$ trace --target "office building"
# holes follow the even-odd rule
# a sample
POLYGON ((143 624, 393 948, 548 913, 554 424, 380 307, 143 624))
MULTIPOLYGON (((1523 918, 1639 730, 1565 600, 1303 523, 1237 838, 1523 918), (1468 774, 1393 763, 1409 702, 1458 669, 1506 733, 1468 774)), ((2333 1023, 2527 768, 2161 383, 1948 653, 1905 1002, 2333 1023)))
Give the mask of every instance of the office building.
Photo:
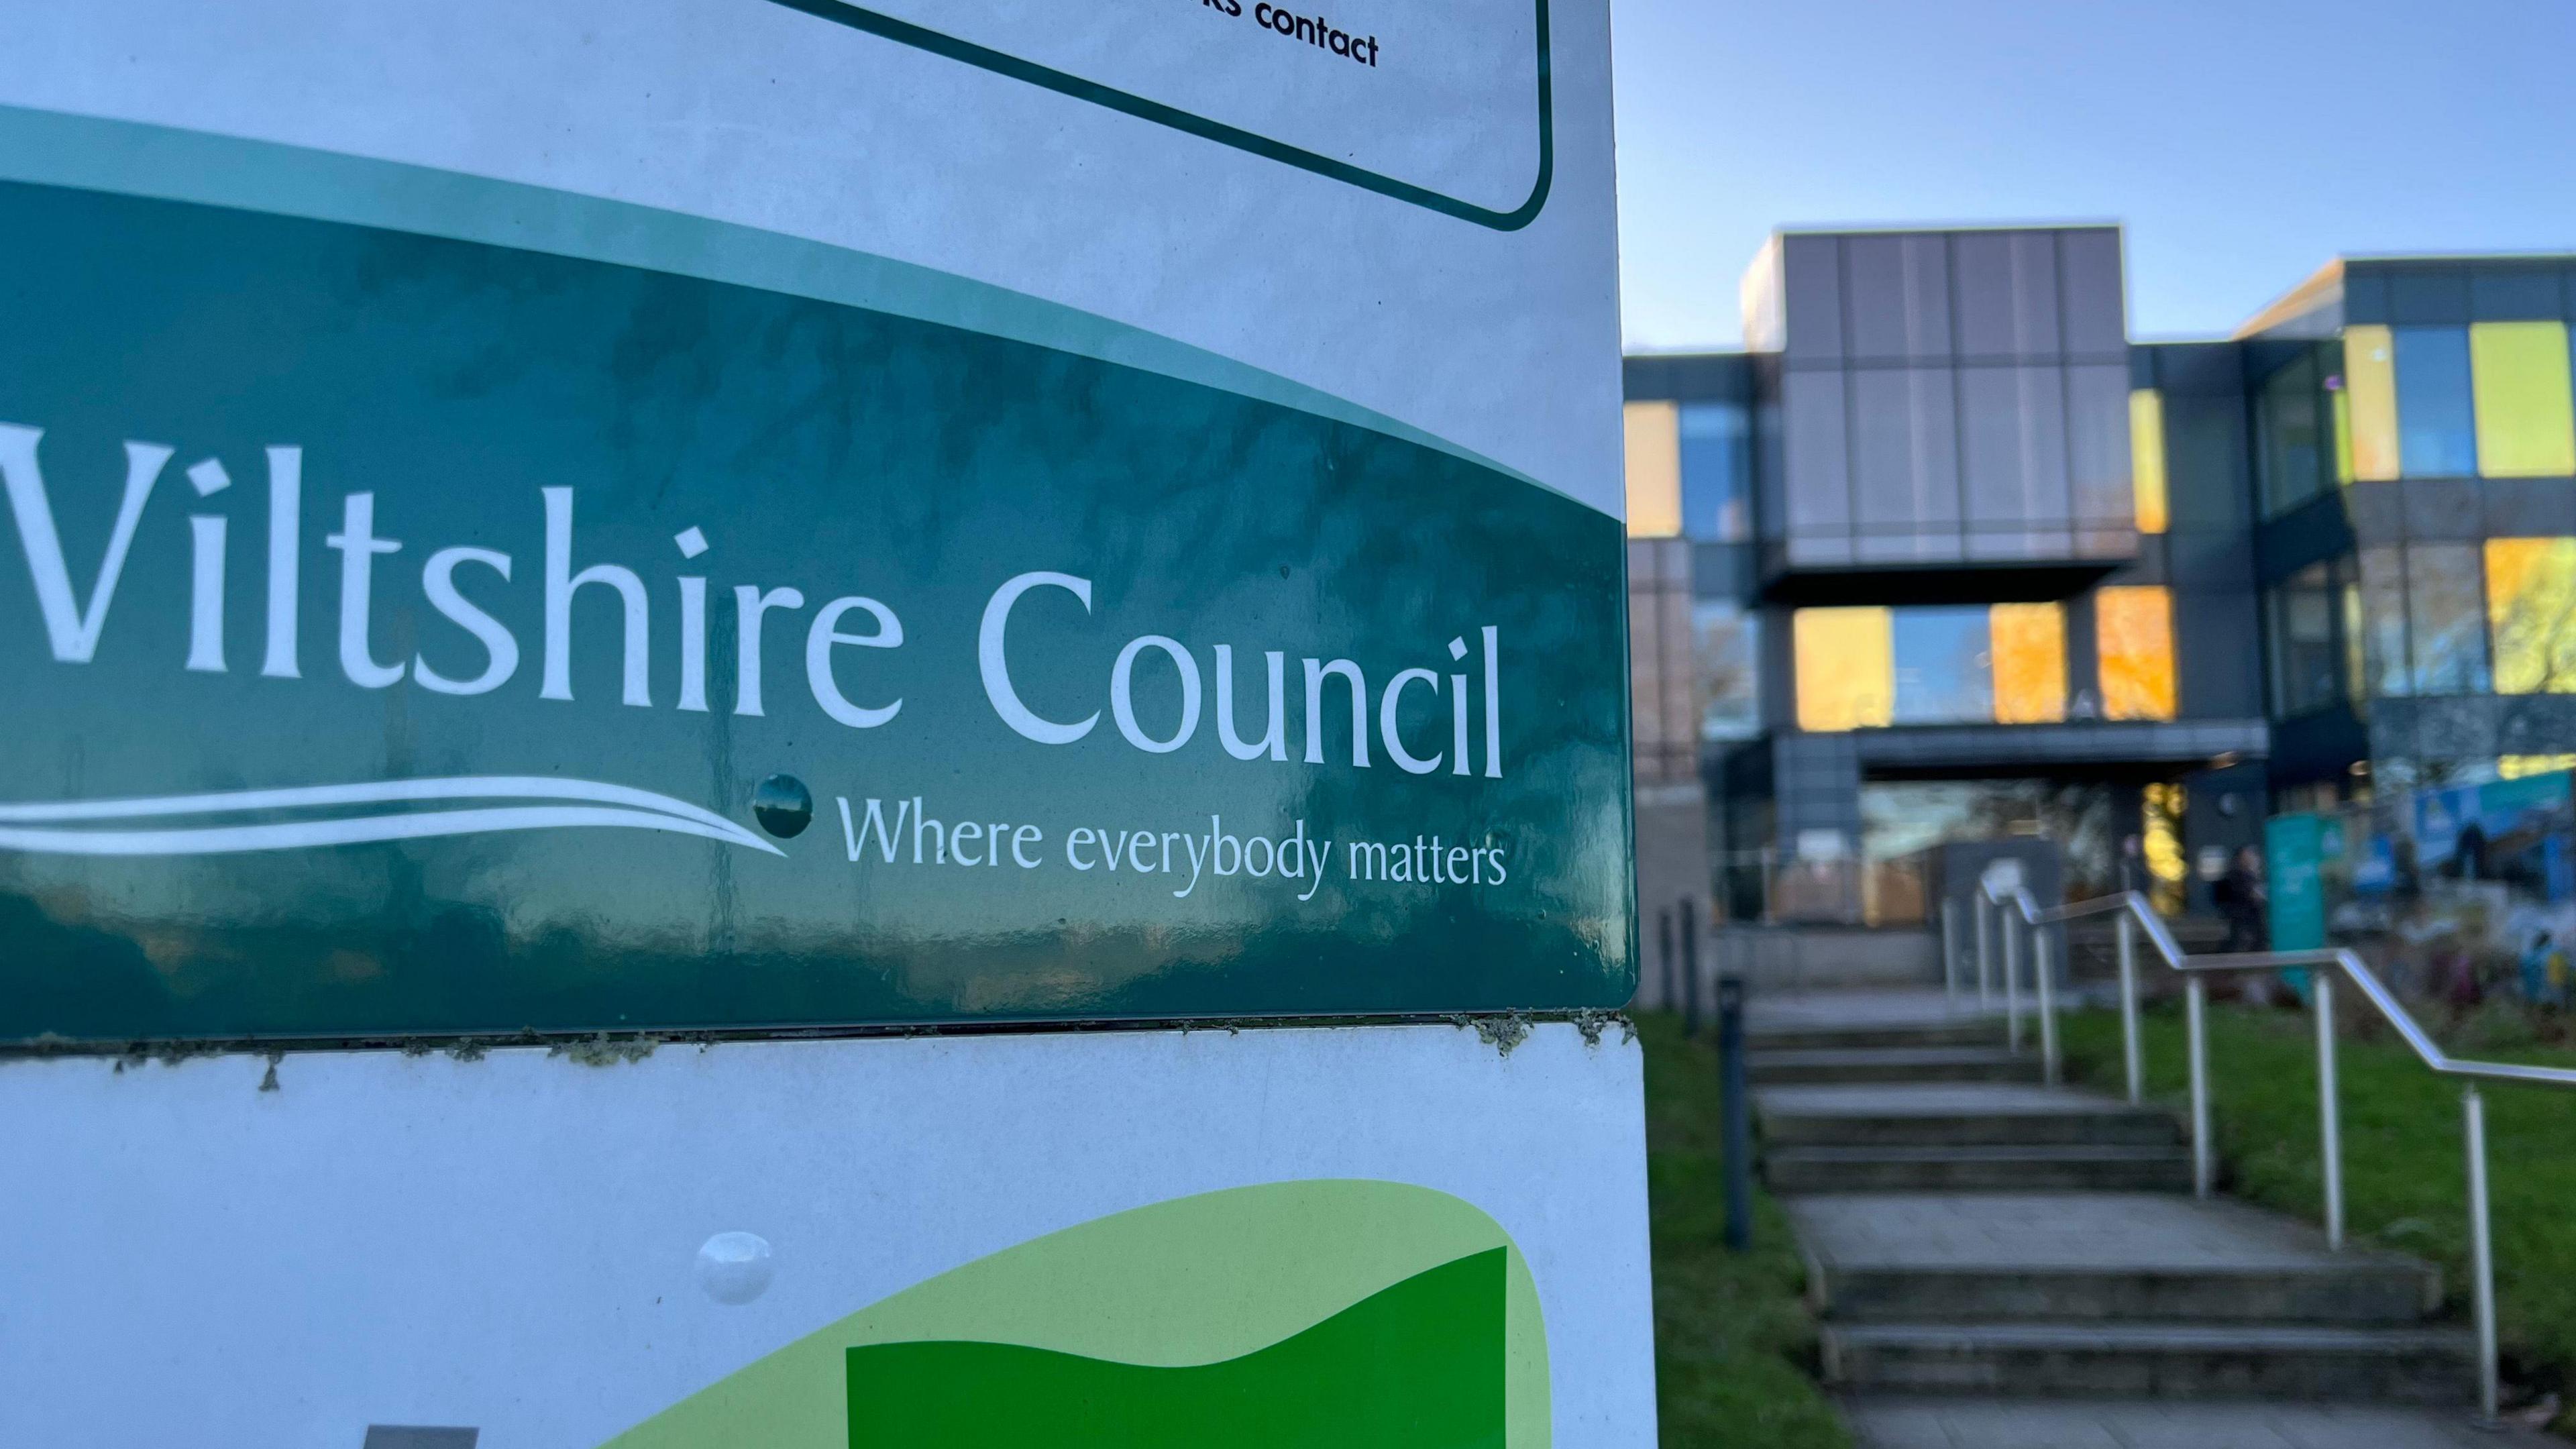
POLYGON ((2127 333, 2122 235, 2114 226, 1780 233, 1745 278, 1742 351, 1631 356, 1625 374, 1641 891, 1656 900, 1701 874, 1726 916, 1920 922, 1941 890, 1944 843, 2024 836, 2052 842, 2068 894, 2145 887, 2172 911, 2206 907, 2209 876, 2276 811, 2335 807, 2389 792, 2562 768, 2576 755, 2576 441, 2569 382, 2576 257, 2350 258, 2332 263, 2226 339, 2133 344, 2127 333))

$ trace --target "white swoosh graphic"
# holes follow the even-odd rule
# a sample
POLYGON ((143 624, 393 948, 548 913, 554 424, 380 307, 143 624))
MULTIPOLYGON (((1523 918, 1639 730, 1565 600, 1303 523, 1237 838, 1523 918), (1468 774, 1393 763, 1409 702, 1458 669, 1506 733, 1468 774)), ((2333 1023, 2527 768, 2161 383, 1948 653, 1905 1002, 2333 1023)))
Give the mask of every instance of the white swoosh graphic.
POLYGON ((43 853, 137 856, 219 854, 568 827, 644 829, 702 837, 783 856, 784 852, 732 820, 672 797, 623 786, 576 779, 515 777, 447 777, 159 797, 0 805, 0 848, 43 853), (493 800, 542 801, 546 804, 473 807, 294 820, 127 829, 61 828, 64 822, 168 820, 175 817, 325 809, 345 806, 493 800))

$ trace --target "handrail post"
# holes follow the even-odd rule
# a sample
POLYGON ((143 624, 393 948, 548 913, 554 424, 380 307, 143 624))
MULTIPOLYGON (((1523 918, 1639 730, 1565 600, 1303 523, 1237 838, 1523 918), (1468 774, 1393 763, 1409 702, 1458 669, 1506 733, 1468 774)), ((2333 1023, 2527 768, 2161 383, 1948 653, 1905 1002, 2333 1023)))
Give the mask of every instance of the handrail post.
POLYGON ((2340 1140, 2333 981, 2330 968, 2320 967, 2311 972, 2318 1063, 2322 1172, 2326 1232, 2330 1248, 2339 1251, 2344 1243, 2345 1228, 2340 1140))
POLYGON ((2023 1030, 2019 983, 2018 929, 2014 918, 2017 913, 2008 903, 1998 902, 1997 911, 2002 940, 2002 966, 2006 1003, 2008 1050, 2016 1054, 2021 1050, 2023 1030))
POLYGON ((1941 947, 1942 969, 1945 1003, 1954 1004, 1958 993, 1956 901, 1946 899, 1941 905, 1941 947))
POLYGON ((2463 1098, 2475 1316, 2479 1363, 2480 1423, 2492 1425, 2497 1421, 2499 1410, 2496 1315, 2483 1108, 2482 1098, 2474 1082, 2465 1086, 2463 1098))
POLYGON ((1981 1011, 1990 1008, 1991 1001, 1993 904, 1981 891, 1971 898, 1976 952, 1978 1003, 1981 1011))
POLYGON ((2193 1179, 2195 1197, 2210 1198, 2213 1186, 2205 1025, 2205 984, 2199 975, 2191 975, 2186 982, 2186 1005, 2193 1179))
POLYGON ((2127 1099, 2131 1105, 2141 1104, 2143 1095, 2143 1075, 2138 1007, 2135 935, 2135 924, 2125 907, 2116 917, 2116 933, 2122 1031, 2127 1099))
POLYGON ((2044 1083, 2052 1087, 2059 1085, 2062 1073, 2058 1031, 2054 1002, 2054 956, 2049 928, 2043 925, 2031 928, 2044 1083))

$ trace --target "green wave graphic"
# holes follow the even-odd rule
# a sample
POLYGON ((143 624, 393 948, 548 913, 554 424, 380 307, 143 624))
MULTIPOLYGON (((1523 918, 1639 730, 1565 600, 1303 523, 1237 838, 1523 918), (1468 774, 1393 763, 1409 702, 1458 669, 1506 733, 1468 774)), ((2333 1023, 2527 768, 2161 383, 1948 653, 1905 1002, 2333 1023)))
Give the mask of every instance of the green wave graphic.
POLYGON ((1416 1274, 1268 1347, 1218 1363, 1181 1367, 1142 1366, 1011 1344, 949 1341, 868 1344, 845 1351, 850 1449, 891 1449, 895 1446, 1060 1446, 1064 1449, 1159 1449, 1222 1443, 1241 1449, 1501 1449, 1506 1437, 1505 1332, 1507 1249, 1495 1247, 1416 1274))
MULTIPOLYGON (((1426 1187, 1379 1180, 1303 1178, 1161 1200, 1079 1223, 961 1264, 772 1349, 615 1435, 600 1449, 836 1449, 861 1442, 930 1448, 1007 1440, 1018 1444, 1155 1443, 1169 1439, 1070 1436, 1063 1404, 1089 1404, 1112 1386, 1216 1381, 1184 1378, 1257 1361, 1301 1364, 1314 1403, 1338 1413, 1328 1439, 1258 1438, 1294 1410, 1272 1384, 1251 1422, 1199 1423, 1190 1441, 1198 1444, 1412 1443, 1546 1449, 1552 1440, 1547 1342, 1532 1268, 1499 1224, 1469 1202, 1426 1187), (1343 1371, 1353 1342, 1413 1377, 1401 1390, 1423 1406, 1489 1394, 1435 1388, 1460 1355, 1492 1390, 1492 1407, 1419 1416, 1431 1426, 1371 1439, 1355 1406, 1385 1385, 1363 1361, 1343 1371), (927 1409, 870 1398, 849 1376, 862 1355, 872 1381, 899 1398, 938 1376, 940 1400, 983 1408, 1002 1398, 1051 1405, 1038 1433, 1023 1419, 956 1431, 897 1418, 927 1409), (998 1362, 1079 1366, 1080 1385, 1052 1399, 978 1374, 998 1362), (881 1371, 876 1365, 954 1358, 969 1369, 881 1371), (1421 1345, 1423 1328, 1447 1335, 1438 1345, 1421 1345), (1294 1355, 1264 1359, 1302 1341, 1294 1355)), ((1370 1400, 1368 1423, 1378 1424, 1387 1401, 1370 1400)), ((737 1311, 693 1302, 687 1312, 737 1311)))

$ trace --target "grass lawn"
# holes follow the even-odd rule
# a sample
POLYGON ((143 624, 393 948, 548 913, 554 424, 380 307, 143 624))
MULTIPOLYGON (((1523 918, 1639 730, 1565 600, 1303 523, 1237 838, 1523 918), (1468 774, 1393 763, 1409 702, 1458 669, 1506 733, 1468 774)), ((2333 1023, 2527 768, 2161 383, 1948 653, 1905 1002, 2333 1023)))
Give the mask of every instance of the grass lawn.
MULTIPOLYGON (((2347 1229, 2356 1237, 2435 1261, 2463 1321, 2469 1289, 2461 1083, 2427 1071, 2351 990, 2337 998, 2346 1033, 2338 1047, 2347 1229)), ((2507 1389, 2567 1391, 2576 1378, 2576 1091, 2493 1083, 2484 1087, 2500 1325, 2507 1389)), ((2323 1220, 2313 1026, 2304 1012, 2213 1006, 2209 1015, 2211 1101, 2223 1190, 2315 1222, 2323 1220)), ((2070 1074, 2113 1093, 2123 1086, 2118 1015, 2091 1011, 2066 1018, 2064 1040, 2070 1074)), ((2149 1095, 2182 1107, 2188 1100, 2183 1017, 2178 1003, 2148 1009, 2142 1027, 2149 1095)), ((2563 1047, 2472 1047, 2464 1042, 2447 1050, 2484 1059, 2576 1066, 2576 1052, 2563 1047)))
POLYGON ((1641 1012, 1637 1024, 1644 1055, 1658 1410, 1662 1445, 1725 1446, 1729 1449, 1845 1449, 1848 1437, 1810 1374, 1816 1332, 1802 1296, 1804 1270, 1783 1214, 1756 1185, 1753 1248, 1740 1256, 1725 1249, 1719 1081, 1712 1028, 1696 1041, 1684 1038, 1677 1015, 1641 1012))

